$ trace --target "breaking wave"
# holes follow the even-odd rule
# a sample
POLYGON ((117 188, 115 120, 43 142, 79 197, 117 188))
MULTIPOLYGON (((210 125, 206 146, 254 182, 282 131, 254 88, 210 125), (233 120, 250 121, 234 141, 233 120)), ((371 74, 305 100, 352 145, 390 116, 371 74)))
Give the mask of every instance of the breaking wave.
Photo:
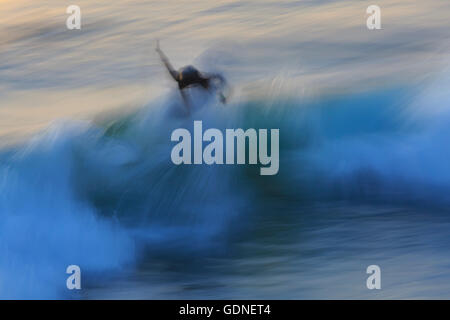
POLYGON ((392 88, 361 93, 309 98, 279 94, 259 99, 238 99, 224 107, 212 99, 198 93, 193 96, 194 113, 187 117, 176 93, 159 98, 138 111, 117 116, 103 115, 91 122, 73 121, 59 121, 23 145, 3 150, 0 159, 0 298, 80 298, 66 289, 66 267, 71 264, 79 265, 91 284, 106 275, 133 268, 146 252, 183 254, 189 252, 193 254, 226 246, 227 239, 245 228, 251 221, 247 217, 270 208, 270 203, 278 203, 290 209, 299 203, 329 200, 399 202, 438 206, 448 206, 447 190, 450 185, 450 152, 446 145, 450 128, 450 119, 445 107, 450 98, 439 90, 438 97, 432 87, 422 92, 410 87, 392 88), (259 176, 259 166, 243 165, 205 165, 175 166, 170 159, 171 148, 170 133, 176 128, 192 128, 193 120, 202 120, 204 128, 280 128, 280 168, 277 176, 259 176))

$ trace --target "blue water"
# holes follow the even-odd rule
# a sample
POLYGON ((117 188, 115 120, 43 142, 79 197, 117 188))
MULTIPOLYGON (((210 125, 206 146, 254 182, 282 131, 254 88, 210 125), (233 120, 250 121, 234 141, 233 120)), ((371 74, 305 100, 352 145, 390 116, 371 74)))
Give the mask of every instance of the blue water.
POLYGON ((449 223, 447 194, 450 170, 444 141, 449 127, 442 112, 439 118, 411 117, 410 109, 415 94, 413 88, 393 88, 388 90, 313 99, 274 96, 270 101, 239 101, 225 107, 200 95, 194 97, 198 109, 190 117, 180 116, 181 100, 174 94, 165 96, 134 113, 99 117, 94 122, 68 121, 55 124, 23 145, 4 150, 1 156, 0 230, 2 298, 320 298, 351 297, 372 298, 447 297, 447 235, 449 223), (170 134, 173 128, 191 126, 194 119, 203 121, 203 127, 280 128, 280 170, 277 176, 261 176, 255 166, 174 166, 170 160, 170 134), (73 294, 65 288, 65 265, 78 264, 83 271, 83 291, 73 294), (380 265, 383 271, 383 290, 375 294, 365 288, 365 268, 371 264, 380 265))

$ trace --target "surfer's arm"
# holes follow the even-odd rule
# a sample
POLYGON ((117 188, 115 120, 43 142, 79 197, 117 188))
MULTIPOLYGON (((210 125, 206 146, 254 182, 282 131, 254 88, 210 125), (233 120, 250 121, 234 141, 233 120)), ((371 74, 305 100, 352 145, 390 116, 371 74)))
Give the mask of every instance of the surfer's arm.
POLYGON ((221 85, 224 86, 226 85, 226 81, 224 77, 222 75, 218 74, 210 74, 209 77, 210 80, 214 80, 215 79, 219 80, 220 83, 221 81, 221 85))
POLYGON ((167 57, 162 51, 159 46, 159 40, 157 43, 156 51, 159 55, 162 61, 168 70, 173 79, 177 81, 178 72, 176 71, 170 63, 167 57))
POLYGON ((217 94, 221 102, 224 104, 227 102, 227 97, 223 94, 222 90, 229 87, 226 80, 222 75, 218 74, 210 74, 208 78, 208 81, 211 82, 211 81, 216 82, 216 83, 217 94), (217 81, 219 82, 218 84, 217 81))

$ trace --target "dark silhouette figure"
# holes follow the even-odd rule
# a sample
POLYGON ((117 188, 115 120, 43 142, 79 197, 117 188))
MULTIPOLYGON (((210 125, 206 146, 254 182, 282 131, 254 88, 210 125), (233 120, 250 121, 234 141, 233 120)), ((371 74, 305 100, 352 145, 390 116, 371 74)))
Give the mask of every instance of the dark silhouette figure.
POLYGON ((165 55, 161 50, 159 46, 159 42, 158 40, 156 49, 162 61, 168 70, 173 79, 177 81, 180 92, 183 99, 187 108, 189 109, 189 104, 186 96, 183 90, 186 88, 196 86, 200 86, 207 90, 215 89, 217 93, 221 102, 225 104, 226 102, 226 98, 223 94, 220 89, 224 87, 226 84, 224 77, 218 74, 210 74, 202 73, 194 67, 190 65, 182 68, 176 71, 170 63, 168 59, 165 55))

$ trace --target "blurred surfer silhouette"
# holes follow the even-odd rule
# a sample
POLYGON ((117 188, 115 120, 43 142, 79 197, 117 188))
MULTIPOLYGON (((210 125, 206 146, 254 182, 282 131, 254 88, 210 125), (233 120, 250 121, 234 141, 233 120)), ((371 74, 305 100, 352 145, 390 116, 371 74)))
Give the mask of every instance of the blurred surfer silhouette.
POLYGON ((173 79, 177 82, 180 92, 185 104, 189 112, 189 105, 187 97, 183 89, 191 87, 200 86, 207 90, 211 90, 216 92, 221 102, 225 104, 226 102, 226 98, 221 90, 226 86, 226 81, 224 77, 218 74, 212 74, 204 73, 199 71, 194 67, 190 65, 182 68, 177 71, 173 67, 166 56, 162 51, 159 46, 159 41, 157 41, 156 51, 159 55, 162 61, 168 70, 173 79))

